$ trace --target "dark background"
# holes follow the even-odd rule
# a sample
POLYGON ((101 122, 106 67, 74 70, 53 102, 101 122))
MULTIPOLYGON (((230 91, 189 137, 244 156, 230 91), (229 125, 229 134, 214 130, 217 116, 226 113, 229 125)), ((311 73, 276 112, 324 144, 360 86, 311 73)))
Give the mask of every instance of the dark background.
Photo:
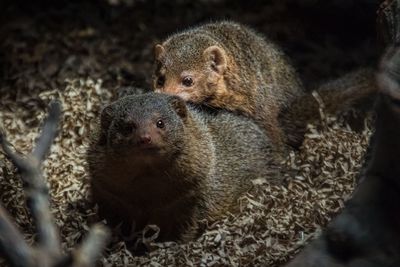
POLYGON ((120 85, 138 85, 148 87, 151 76, 152 50, 153 45, 172 33, 192 25, 219 19, 230 19, 247 24, 279 43, 291 58, 308 88, 356 68, 368 65, 374 66, 382 50, 377 38, 376 17, 379 1, 367 0, 343 0, 333 1, 319 0, 287 1, 283 0, 269 1, 256 0, 242 1, 238 0, 168 1, 164 0, 148 1, 137 1, 133 0, 111 5, 112 0, 104 1, 48 0, 50 1, 3 1, 0 5, 0 93, 5 90, 12 90, 16 96, 28 90, 38 92, 45 88, 56 88, 63 89, 65 79, 81 77, 102 78, 105 86, 113 89, 120 85))

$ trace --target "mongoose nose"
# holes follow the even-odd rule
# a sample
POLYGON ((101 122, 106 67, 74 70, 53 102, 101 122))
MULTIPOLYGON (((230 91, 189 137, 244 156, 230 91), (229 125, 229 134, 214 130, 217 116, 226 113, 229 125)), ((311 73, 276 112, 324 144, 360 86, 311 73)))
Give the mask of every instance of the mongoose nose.
POLYGON ((150 135, 144 135, 140 136, 139 140, 139 144, 149 144, 151 143, 151 139, 150 135))

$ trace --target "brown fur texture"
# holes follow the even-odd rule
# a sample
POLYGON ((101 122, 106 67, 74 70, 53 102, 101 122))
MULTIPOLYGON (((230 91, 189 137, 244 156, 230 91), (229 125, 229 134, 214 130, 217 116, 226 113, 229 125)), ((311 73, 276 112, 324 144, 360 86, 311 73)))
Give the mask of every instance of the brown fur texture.
POLYGON ((161 230, 159 240, 181 240, 185 241, 193 239, 199 228, 198 224, 200 220, 214 221, 228 211, 234 211, 238 206, 238 199, 245 192, 251 188, 252 180, 259 177, 274 181, 280 181, 280 165, 272 155, 276 153, 262 130, 255 124, 244 117, 221 110, 217 111, 188 105, 179 97, 153 93, 131 96, 126 96, 104 108, 98 133, 88 151, 88 159, 94 200, 98 203, 101 214, 111 222, 116 224, 122 221, 130 225, 134 223, 137 231, 149 224, 157 224, 161 230), (163 128, 157 128, 160 118, 163 122, 163 128))
POLYGON ((249 28, 233 22, 216 22, 193 28, 171 36, 155 49, 156 59, 156 66, 154 88, 166 93, 179 95, 186 100, 241 113, 256 119, 265 130, 275 144, 282 144, 282 133, 277 120, 280 110, 303 92, 301 83, 295 71, 282 51, 271 42, 249 28), (193 81, 193 86, 185 86, 184 77, 190 77, 193 81))
MULTIPOLYGON (((304 137, 304 130, 308 122, 318 117, 318 104, 311 95, 303 90, 302 83, 292 65, 281 49, 272 42, 253 30, 243 25, 228 21, 224 21, 198 26, 173 35, 168 38, 161 44, 155 45, 155 59, 154 90, 181 96, 188 101, 236 112, 246 115, 254 119, 264 129, 271 140, 277 147, 284 148, 286 144, 295 147, 299 147, 304 137)), ((351 105, 357 99, 365 96, 366 92, 349 89, 361 80, 359 73, 353 78, 346 77, 325 85, 318 89, 322 94, 328 105, 334 106, 338 103, 337 108, 351 105)), ((358 87, 369 92, 375 88, 358 87)), ((368 76, 370 84, 374 77, 368 76)))

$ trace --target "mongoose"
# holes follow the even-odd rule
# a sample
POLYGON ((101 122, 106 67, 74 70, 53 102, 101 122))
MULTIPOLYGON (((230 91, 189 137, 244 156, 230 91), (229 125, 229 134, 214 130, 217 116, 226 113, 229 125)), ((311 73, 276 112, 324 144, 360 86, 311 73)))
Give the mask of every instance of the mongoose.
POLYGON ((130 225, 134 223, 138 231, 148 224, 154 224, 160 227, 159 241, 172 240, 186 241, 194 237, 198 230, 198 222, 201 220, 214 221, 228 211, 232 211, 237 208, 240 195, 250 189, 254 178, 261 177, 277 183, 280 178, 280 166, 270 154, 276 153, 268 138, 256 124, 244 117, 221 110, 208 109, 207 107, 196 107, 185 103, 180 97, 156 93, 125 96, 107 106, 102 110, 99 130, 88 152, 89 169, 94 200, 98 203, 101 215, 116 224, 121 221, 130 225))
MULTIPOLYGON (((284 144, 288 144, 293 147, 299 147, 302 142, 306 125, 310 118, 318 118, 318 104, 311 95, 305 93, 302 83, 293 66, 280 48, 262 35, 243 25, 228 21, 223 21, 197 26, 172 35, 163 42, 154 46, 155 66, 153 86, 154 90, 177 95, 190 102, 199 103, 244 114, 254 119, 266 132, 273 143, 280 147, 284 144)), ((345 81, 327 86, 332 92, 323 87, 322 92, 330 92, 325 99, 337 103, 336 108, 360 98, 375 88, 368 83, 358 84, 354 81, 358 90, 350 89, 353 93, 341 95, 340 89, 347 85, 345 81), (339 102, 345 99, 345 103, 339 102)))
POLYGON ((351 199, 347 202, 344 210, 328 226, 322 235, 289 264, 288 267, 311 267, 315 266, 328 267, 383 267, 400 266, 400 210, 400 167, 398 163, 400 155, 400 48, 390 50, 384 58, 377 76, 380 89, 374 108, 376 114, 375 131, 371 139, 369 150, 371 154, 367 160, 365 170, 351 199))

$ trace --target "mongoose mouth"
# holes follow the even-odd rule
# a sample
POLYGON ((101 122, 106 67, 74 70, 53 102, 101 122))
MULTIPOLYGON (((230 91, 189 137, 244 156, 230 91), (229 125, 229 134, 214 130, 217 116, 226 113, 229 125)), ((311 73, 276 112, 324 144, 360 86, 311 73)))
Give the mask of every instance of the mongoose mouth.
POLYGON ((161 148, 158 146, 150 144, 141 144, 141 145, 136 146, 137 150, 145 152, 157 152, 161 151, 161 148))
POLYGON ((139 156, 143 155, 144 156, 161 156, 159 155, 163 154, 164 149, 160 146, 155 144, 150 143, 152 144, 133 144, 126 146, 126 150, 130 152, 129 153, 139 156))
POLYGON ((136 144, 128 143, 130 144, 125 144, 117 146, 113 146, 111 149, 116 153, 123 155, 139 155, 137 156, 144 155, 157 155, 161 154, 163 150, 162 147, 154 145, 155 144, 136 144))

